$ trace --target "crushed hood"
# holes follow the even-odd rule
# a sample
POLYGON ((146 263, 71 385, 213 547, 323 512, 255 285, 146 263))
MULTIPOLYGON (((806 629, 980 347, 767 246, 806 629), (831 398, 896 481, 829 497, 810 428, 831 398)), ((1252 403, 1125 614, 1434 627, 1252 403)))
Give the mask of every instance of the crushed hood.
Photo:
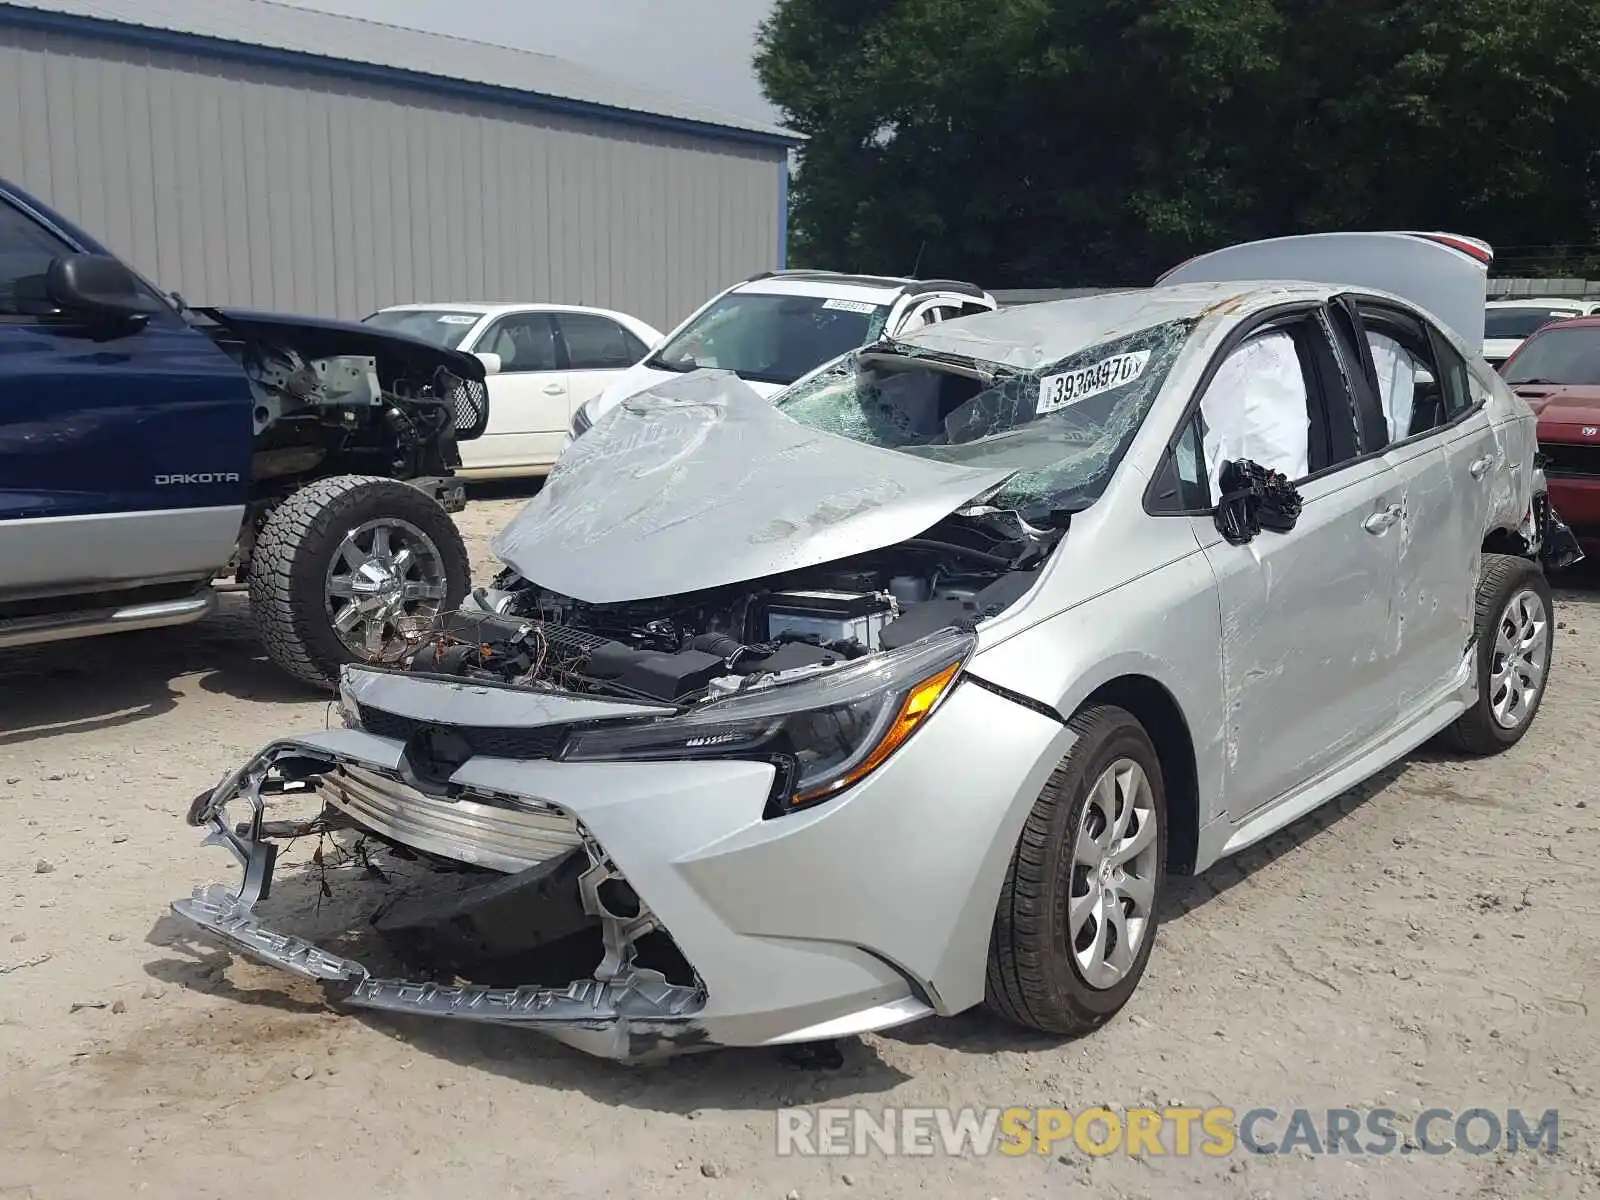
POLYGON ((673 379, 623 401, 564 453, 539 494, 493 539, 492 552, 529 581, 588 603, 617 603, 684 594, 835 561, 910 539, 1014 474, 1011 470, 961 467, 870 446, 801 425, 787 418, 730 371, 699 371, 673 379))
POLYGON ((195 310, 235 336, 289 345, 306 358, 315 359, 344 355, 364 355, 380 359, 380 373, 425 377, 441 366, 460 379, 481 383, 485 377, 484 363, 471 354, 445 348, 423 340, 361 324, 298 316, 225 308, 205 308, 195 310))

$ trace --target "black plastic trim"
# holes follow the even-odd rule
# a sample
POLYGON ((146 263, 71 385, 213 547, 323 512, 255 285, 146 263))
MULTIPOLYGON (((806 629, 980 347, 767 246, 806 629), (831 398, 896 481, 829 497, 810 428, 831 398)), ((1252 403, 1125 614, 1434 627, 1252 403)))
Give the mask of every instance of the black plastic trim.
POLYGON ((970 683, 1048 718, 1064 726, 1068 719, 1052 706, 968 672, 963 677, 963 681, 970 683))

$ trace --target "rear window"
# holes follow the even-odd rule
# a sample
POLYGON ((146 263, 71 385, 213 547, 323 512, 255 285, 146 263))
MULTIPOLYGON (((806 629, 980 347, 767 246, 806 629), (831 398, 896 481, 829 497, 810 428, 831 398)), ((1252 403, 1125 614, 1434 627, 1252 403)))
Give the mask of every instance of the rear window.
POLYGON ((379 312, 367 317, 363 323, 388 331, 417 338, 448 349, 457 349, 481 318, 480 313, 443 309, 393 310, 379 312))
POLYGON ((1504 369, 1504 377, 1509 384, 1600 385, 1600 326, 1579 326, 1543 332, 1526 342, 1515 357, 1504 369))
POLYGON ((1486 309, 1485 334, 1486 339, 1524 339, 1551 322, 1579 315, 1576 310, 1533 307, 1486 309))

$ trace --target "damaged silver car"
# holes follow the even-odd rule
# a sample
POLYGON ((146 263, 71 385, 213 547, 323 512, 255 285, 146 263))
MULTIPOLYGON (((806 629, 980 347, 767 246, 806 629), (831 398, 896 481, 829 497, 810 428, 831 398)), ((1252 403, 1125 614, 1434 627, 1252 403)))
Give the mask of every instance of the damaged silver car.
POLYGON ((331 984, 348 1006, 517 1024, 617 1060, 714 1045, 779 1045, 862 1033, 982 1004, 1024 1026, 1069 1035, 1097 1028, 1128 1002, 1151 956, 1167 877, 1199 871, 1274 832, 1435 736, 1474 755, 1502 751, 1526 734, 1546 689, 1555 623, 1542 565, 1577 555, 1536 468, 1533 416, 1479 357, 1488 247, 1461 238, 1362 233, 1259 242, 1195 260, 1154 288, 975 316, 853 352, 767 403, 727 372, 695 372, 627 400, 595 425, 492 547, 507 570, 422 636, 407 669, 346 668, 337 729, 278 740, 193 804, 189 819, 238 858, 244 882, 203 888, 174 910, 246 955, 331 984), (312 833, 359 837, 452 882, 443 900, 389 895, 375 920, 413 971, 395 979, 265 924, 258 911, 283 839, 312 833), (279 804, 310 795, 317 812, 299 823, 278 819, 279 804))

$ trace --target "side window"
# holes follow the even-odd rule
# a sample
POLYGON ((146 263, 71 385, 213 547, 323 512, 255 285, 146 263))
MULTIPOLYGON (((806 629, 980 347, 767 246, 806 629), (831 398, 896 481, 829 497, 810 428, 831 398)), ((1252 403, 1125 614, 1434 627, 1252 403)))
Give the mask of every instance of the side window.
POLYGON ((501 373, 506 374, 557 370, 558 366, 553 328, 548 317, 542 314, 511 315, 501 319, 484 336, 479 346, 480 350, 497 354, 501 360, 501 373))
POLYGON ((1435 355, 1445 412, 1445 421, 1452 421, 1474 406, 1476 402, 1469 380, 1471 375, 1464 359, 1438 330, 1430 328, 1429 332, 1435 355))
POLYGON ((0 317, 36 315, 50 310, 45 291, 45 277, 52 259, 72 252, 72 248, 29 217, 5 201, 0 199, 0 317))
POLYGON ((951 318, 971 316, 994 311, 986 305, 975 303, 962 304, 951 318))
POLYGON ((1310 372, 1293 335, 1286 329, 1272 328, 1254 335, 1230 352, 1213 378, 1200 405, 1201 429, 1201 464, 1209 481, 1218 480, 1224 462, 1249 459, 1296 482, 1311 473, 1311 398, 1307 380, 1310 372))
POLYGON ((1204 454, 1204 424, 1202 415, 1197 412, 1190 420, 1174 446, 1173 457, 1179 497, 1184 509, 1190 511, 1204 510, 1213 504, 1204 454))
POLYGON ((647 348, 615 321, 594 314, 563 313, 553 315, 567 348, 569 368, 575 370, 606 370, 628 368, 645 356, 647 348))
POLYGON ((1378 394, 1391 444, 1418 437, 1448 424, 1472 405, 1465 362, 1444 337, 1408 314, 1376 305, 1359 305, 1359 311, 1375 371, 1378 394))

